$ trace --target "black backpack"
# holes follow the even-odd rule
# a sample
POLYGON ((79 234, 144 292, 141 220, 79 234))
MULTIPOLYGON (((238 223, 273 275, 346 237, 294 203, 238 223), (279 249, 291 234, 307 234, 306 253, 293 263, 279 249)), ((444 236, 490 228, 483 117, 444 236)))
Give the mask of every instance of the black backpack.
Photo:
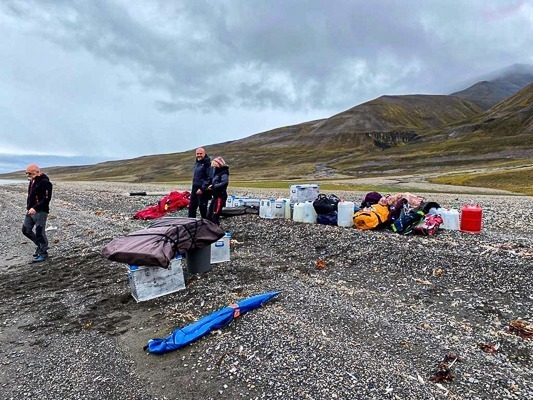
POLYGON ((317 198, 313 201, 313 206, 317 214, 319 215, 332 213, 333 211, 337 211, 338 207, 338 203, 340 202, 340 198, 333 194, 327 195, 323 194, 319 194, 317 198))

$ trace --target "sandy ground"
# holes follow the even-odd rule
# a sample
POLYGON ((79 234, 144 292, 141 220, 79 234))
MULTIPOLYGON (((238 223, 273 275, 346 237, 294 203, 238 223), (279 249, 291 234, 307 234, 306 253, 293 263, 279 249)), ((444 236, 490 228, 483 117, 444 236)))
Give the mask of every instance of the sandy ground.
MULTIPOLYGON (((403 237, 387 231, 363 232, 345 228, 295 223, 289 220, 265 220, 253 215, 225 219, 222 225, 238 242, 230 262, 218 264, 207 274, 185 274, 187 289, 151 301, 136 303, 130 293, 125 266, 101 258, 100 249, 113 238, 148 225, 129 216, 158 198, 123 196, 124 192, 147 190, 166 191, 166 186, 57 183, 49 222, 50 260, 37 266, 29 263, 34 248, 19 231, 24 213, 25 185, 0 186, 0 207, 3 233, 0 237, 0 398, 61 399, 122 399, 275 398, 298 399, 364 398, 419 399, 446 398, 533 398, 533 342, 508 331, 510 320, 533 322, 532 242, 533 234, 532 197, 475 195, 485 214, 481 236, 445 230, 435 237, 403 237), (279 298, 237 320, 230 326, 179 351, 162 356, 149 355, 142 349, 150 338, 167 336, 170 332, 238 299, 273 290, 281 290, 279 298), (460 358, 452 367, 453 381, 437 383, 430 381, 439 363, 452 353, 460 358), (480 344, 493 345, 499 350, 493 354, 482 351, 480 344), (325 268, 317 269, 317 261, 323 261, 325 268)), ((428 198, 448 207, 467 203, 472 195, 459 194, 427 194, 428 198)), ((234 194, 286 197, 288 191, 235 190, 234 194)), ((347 200, 359 201, 362 193, 337 193, 347 200)))

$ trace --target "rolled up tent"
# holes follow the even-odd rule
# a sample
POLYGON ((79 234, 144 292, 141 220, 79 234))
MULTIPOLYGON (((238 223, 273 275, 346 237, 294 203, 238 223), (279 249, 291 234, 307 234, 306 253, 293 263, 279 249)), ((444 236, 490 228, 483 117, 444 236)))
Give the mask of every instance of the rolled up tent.
POLYGON ((185 218, 163 218, 153 223, 149 228, 133 232, 126 236, 113 239, 102 249, 102 255, 109 260, 126 263, 130 265, 159 267, 168 268, 172 259, 178 254, 183 254, 192 249, 208 246, 225 236, 225 231, 219 226, 205 219, 185 218))

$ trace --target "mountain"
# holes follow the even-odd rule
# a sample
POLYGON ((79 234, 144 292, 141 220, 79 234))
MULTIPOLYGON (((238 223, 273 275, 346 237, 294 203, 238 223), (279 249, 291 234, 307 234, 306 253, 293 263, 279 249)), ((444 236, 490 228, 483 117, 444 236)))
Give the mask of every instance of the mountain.
MULTIPOLYGON (((238 140, 207 147, 210 155, 222 155, 231 164, 232 178, 244 180, 259 179, 279 180, 307 178, 360 176, 364 175, 444 170, 477 166, 481 160, 486 164, 533 158, 533 83, 485 112, 474 104, 455 96, 430 96, 424 95, 384 96, 352 108, 329 118, 276 129, 238 140)), ((88 166, 47 168, 47 172, 61 179, 106 180, 141 182, 189 181, 194 157, 192 151, 179 153, 147 156, 129 160, 113 161, 88 166)))
MULTIPOLYGON (((470 171, 481 167, 500 168, 509 166, 531 168, 533 161, 533 83, 486 110, 460 96, 424 95, 382 96, 327 118, 275 129, 253 135, 243 139, 207 146, 207 153, 213 156, 222 155, 230 165, 233 180, 314 180, 318 179, 432 173, 437 175, 460 171, 470 171)), ((56 179, 121 181, 128 182, 186 182, 190 180, 194 157, 193 150, 179 153, 155 155, 126 160, 106 162, 87 166, 46 168, 46 172, 56 179)), ((520 175, 511 175, 510 179, 521 180, 520 175)), ((19 174, 1 176, 16 178, 19 174)))
POLYGON ((533 66, 525 64, 515 64, 507 68, 490 74, 485 76, 476 83, 466 89, 452 93, 451 96, 457 96, 470 101, 476 104, 483 109, 486 110, 508 97, 514 94, 527 85, 533 82, 533 66))

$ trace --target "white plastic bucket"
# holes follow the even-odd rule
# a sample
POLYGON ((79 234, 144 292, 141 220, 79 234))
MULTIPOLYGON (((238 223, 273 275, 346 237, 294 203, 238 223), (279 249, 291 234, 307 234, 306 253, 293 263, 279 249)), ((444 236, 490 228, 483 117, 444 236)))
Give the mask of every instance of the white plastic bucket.
POLYGON ((441 226, 442 229, 455 230, 460 230, 460 225, 459 212, 457 209, 453 209, 439 208, 436 213, 443 218, 443 223, 441 226))
POLYGON ((293 220, 296 222, 304 222, 305 210, 304 211, 305 205, 305 203, 296 203, 294 205, 293 220))
POLYGON ((355 204, 350 201, 342 201, 338 203, 337 226, 352 227, 353 225, 354 208, 355 204))
POLYGON ((317 221, 317 215, 313 205, 313 201, 307 201, 304 203, 304 217, 302 222, 307 223, 316 223, 317 221))

